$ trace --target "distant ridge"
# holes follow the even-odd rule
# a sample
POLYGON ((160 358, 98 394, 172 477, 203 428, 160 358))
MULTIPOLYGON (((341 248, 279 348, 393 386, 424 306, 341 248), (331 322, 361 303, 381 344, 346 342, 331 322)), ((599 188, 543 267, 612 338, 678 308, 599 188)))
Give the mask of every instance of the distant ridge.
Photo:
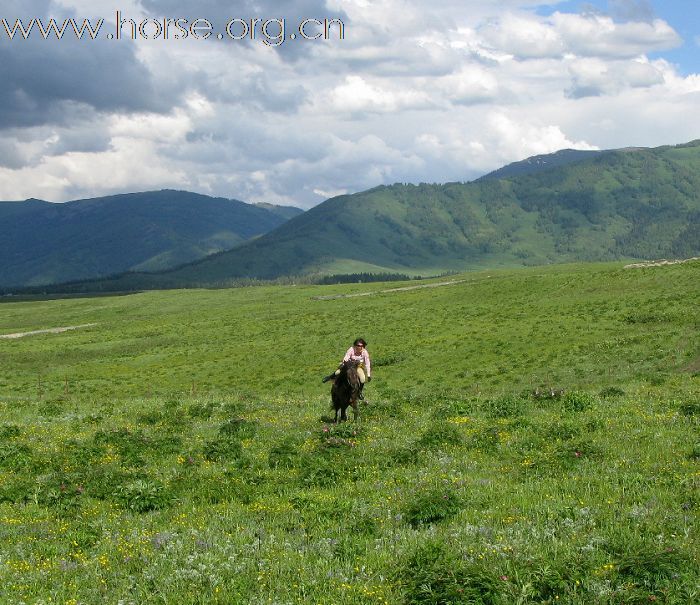
POLYGON ((288 220, 304 212, 300 208, 289 206, 281 206, 268 203, 255 203, 254 206, 268 211, 286 220, 288 220))
POLYGON ((485 268, 543 265, 554 263, 699 257, 700 253, 700 140, 682 145, 576 154, 570 150, 542 157, 527 170, 465 183, 380 186, 360 193, 335 197, 293 218, 268 233, 233 248, 171 270, 156 273, 134 272, 104 280, 56 286, 58 292, 127 291, 158 288, 221 287, 253 280, 306 279, 328 275, 400 273, 406 275, 429 275, 485 268))
POLYGON ((514 162, 498 169, 479 178, 475 181, 491 180, 503 178, 507 178, 534 173, 583 161, 609 152, 604 151, 564 149, 554 153, 532 156, 524 160, 514 162))
POLYGON ((0 202, 0 286, 31 286, 89 278, 93 279, 130 270, 161 270, 187 263, 212 253, 227 249, 272 230, 303 210, 270 205, 252 205, 236 200, 217 198, 183 191, 164 190, 116 195, 56 204, 31 198, 22 202, 0 202))

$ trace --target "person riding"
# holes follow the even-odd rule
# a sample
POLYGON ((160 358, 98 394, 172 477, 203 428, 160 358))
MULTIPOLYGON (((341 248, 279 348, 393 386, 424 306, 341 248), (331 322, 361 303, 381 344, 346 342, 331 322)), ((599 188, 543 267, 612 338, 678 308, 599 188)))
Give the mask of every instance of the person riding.
MULTIPOLYGON (((371 380, 371 363, 369 354, 366 348, 368 343, 362 338, 357 338, 354 342, 352 346, 348 349, 339 366, 348 361, 354 361, 359 363, 357 371, 361 384, 359 398, 364 400, 363 391, 365 383, 371 380)), ((339 368, 332 373, 322 379, 324 383, 335 378, 340 372, 339 368)))

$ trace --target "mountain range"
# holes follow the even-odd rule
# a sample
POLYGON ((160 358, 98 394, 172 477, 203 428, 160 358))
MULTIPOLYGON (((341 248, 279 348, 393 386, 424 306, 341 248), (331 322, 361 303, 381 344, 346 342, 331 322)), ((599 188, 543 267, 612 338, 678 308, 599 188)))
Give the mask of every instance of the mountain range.
POLYGON ((700 140, 682 145, 594 152, 566 150, 517 162, 470 183, 424 184, 396 184, 332 198, 286 221, 261 236, 193 262, 158 273, 132 272, 105 280, 83 282, 56 288, 62 291, 106 291, 158 288, 230 285, 245 280, 301 276, 307 278, 332 274, 370 273, 424 275, 481 268, 571 262, 700 256, 700 140))
POLYGON ((178 266, 234 246, 271 230, 304 211, 300 209, 266 204, 252 205, 237 200, 218 198, 181 191, 164 190, 73 201, 59 204, 32 199, 21 202, 0 202, 0 284, 10 286, 28 286, 97 278, 128 271, 157 271, 178 266))

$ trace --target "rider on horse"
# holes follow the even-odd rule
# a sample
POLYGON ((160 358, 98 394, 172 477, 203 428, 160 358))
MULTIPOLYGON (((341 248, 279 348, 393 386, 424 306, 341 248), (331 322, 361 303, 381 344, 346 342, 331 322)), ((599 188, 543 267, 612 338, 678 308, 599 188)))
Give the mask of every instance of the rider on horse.
MULTIPOLYGON (((366 382, 371 381, 371 366, 370 357, 366 347, 366 341, 362 338, 357 338, 354 342, 352 347, 348 349, 340 365, 345 362, 350 361, 354 361, 359 362, 357 369, 361 384, 359 398, 364 399, 362 391, 366 382)), ((339 369, 321 379, 324 383, 335 378, 340 373, 339 369)))

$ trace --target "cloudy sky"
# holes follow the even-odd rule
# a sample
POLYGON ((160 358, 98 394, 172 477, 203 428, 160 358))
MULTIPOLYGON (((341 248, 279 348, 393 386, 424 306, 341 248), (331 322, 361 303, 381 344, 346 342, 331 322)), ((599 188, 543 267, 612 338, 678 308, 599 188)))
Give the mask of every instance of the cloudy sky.
POLYGON ((34 197, 56 202, 115 193, 174 188, 254 202, 263 201, 309 208, 334 195, 397 182, 467 181, 512 161, 565 148, 598 149, 683 143, 700 137, 700 5, 697 0, 606 0, 538 2, 534 0, 301 0, 286 2, 269 0, 0 0, 0 142, 0 200, 34 197), (36 26, 25 39, 14 27, 17 18, 26 26, 33 18, 50 19, 103 22, 95 40, 78 40, 69 25, 62 38, 43 39, 36 26), (116 10, 124 21, 117 37, 116 10), (326 38, 321 24, 333 19, 326 38), (285 41, 279 44, 283 18, 285 41), (307 20, 302 36, 297 26, 307 20))

